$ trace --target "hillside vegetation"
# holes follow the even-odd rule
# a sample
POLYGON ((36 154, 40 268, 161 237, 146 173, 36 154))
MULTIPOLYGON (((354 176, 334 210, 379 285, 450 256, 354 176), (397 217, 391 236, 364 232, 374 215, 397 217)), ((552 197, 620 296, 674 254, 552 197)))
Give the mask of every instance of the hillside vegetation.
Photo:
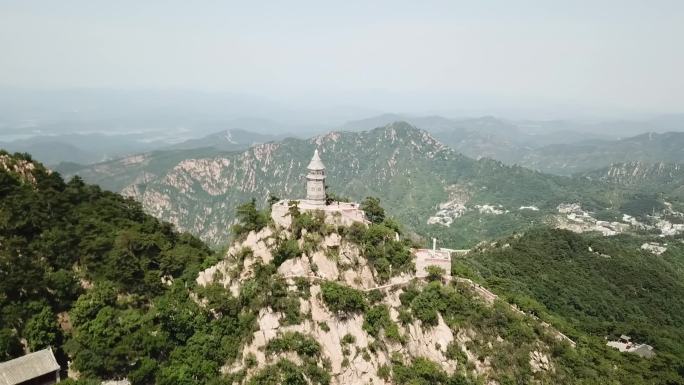
POLYGON ((590 342, 581 336, 586 333, 599 339, 605 337, 614 338, 625 333, 637 341, 655 346, 657 357, 639 364, 659 375, 661 381, 681 381, 684 369, 684 246, 679 239, 670 239, 666 253, 657 256, 639 247, 647 239, 629 235, 610 237, 580 235, 562 230, 536 229, 523 235, 500 240, 454 261, 454 273, 466 275, 487 286, 525 310, 549 321, 580 341, 590 342))
POLYGON ((563 175, 570 175, 610 166, 614 163, 628 163, 632 162, 655 163, 684 163, 684 132, 667 132, 665 133, 647 133, 618 140, 597 140, 567 144, 554 144, 533 149, 514 161, 516 163, 535 170, 563 175))
POLYGON ((127 376, 136 384, 153 383, 157 372, 157 383, 169 384, 206 382, 213 377, 211 367, 218 367, 218 356, 233 345, 226 343, 240 331, 238 319, 215 319, 191 299, 188 286, 212 253, 203 243, 193 236, 176 232, 173 227, 144 213, 139 203, 83 182, 77 178, 65 183, 58 174, 50 172, 26 155, 0 153, 0 361, 24 354, 24 349, 35 350, 51 346, 55 348, 62 367, 66 368, 67 356, 72 360, 72 368, 85 377, 114 378, 127 376))
POLYGON ((652 163, 637 161, 625 163, 614 163, 607 167, 602 168, 578 174, 578 176, 609 183, 625 188, 653 194, 664 194, 675 199, 680 202, 684 201, 684 165, 681 163, 652 163))

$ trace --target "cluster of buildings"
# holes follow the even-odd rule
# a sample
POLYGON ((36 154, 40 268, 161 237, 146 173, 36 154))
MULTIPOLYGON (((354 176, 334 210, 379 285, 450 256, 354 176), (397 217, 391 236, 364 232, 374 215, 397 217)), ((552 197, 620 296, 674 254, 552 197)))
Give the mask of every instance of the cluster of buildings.
POLYGON ((565 218, 558 223, 557 227, 580 233, 590 231, 596 231, 601 233, 605 236, 612 236, 626 231, 630 228, 630 224, 615 221, 611 222, 598 220, 582 209, 579 203, 564 203, 557 206, 557 209, 560 214, 565 214, 565 218))
MULTIPOLYGON (((597 231, 606 236, 610 236, 625 232, 632 229, 660 232, 660 237, 673 236, 684 232, 684 223, 674 223, 664 217, 663 213, 655 213, 652 215, 648 215, 648 223, 641 222, 631 215, 623 214, 622 221, 602 221, 595 218, 588 212, 582 209, 579 203, 563 203, 557 206, 558 213, 564 215, 559 218, 557 227, 577 232, 597 231)), ((672 210, 671 204, 665 202, 666 206, 664 213, 672 217, 679 218, 680 222, 684 218, 684 214, 672 210)))

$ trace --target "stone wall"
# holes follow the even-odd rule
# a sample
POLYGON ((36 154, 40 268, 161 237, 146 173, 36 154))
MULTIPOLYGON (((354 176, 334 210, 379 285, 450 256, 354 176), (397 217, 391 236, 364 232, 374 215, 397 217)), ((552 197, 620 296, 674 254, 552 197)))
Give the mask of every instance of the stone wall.
MULTIPOLYGON (((303 200, 299 200, 298 209, 302 212, 313 212, 319 210, 323 211, 325 215, 325 219, 326 223, 338 225, 349 226, 356 222, 367 224, 370 223, 366 220, 364 211, 360 209, 358 203, 340 202, 333 202, 329 205, 321 205, 314 201, 303 200)), ((271 215, 274 222, 281 227, 288 228, 291 224, 291 218, 289 214, 289 200, 282 200, 272 205, 271 215)))
POLYGON ((416 271, 416 277, 423 278, 427 276, 427 266, 436 266, 444 269, 447 277, 451 277, 451 256, 449 251, 438 249, 434 250, 430 249, 416 249, 414 251, 416 271))

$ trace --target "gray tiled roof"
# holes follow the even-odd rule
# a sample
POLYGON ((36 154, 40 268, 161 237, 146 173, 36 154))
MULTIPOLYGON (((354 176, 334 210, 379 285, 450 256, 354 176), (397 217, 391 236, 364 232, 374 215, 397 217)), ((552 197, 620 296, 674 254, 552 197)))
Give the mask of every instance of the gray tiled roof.
POLYGON ((42 350, 31 353, 6 362, 0 363, 0 385, 15 385, 20 383, 61 369, 51 349, 47 348, 42 350))

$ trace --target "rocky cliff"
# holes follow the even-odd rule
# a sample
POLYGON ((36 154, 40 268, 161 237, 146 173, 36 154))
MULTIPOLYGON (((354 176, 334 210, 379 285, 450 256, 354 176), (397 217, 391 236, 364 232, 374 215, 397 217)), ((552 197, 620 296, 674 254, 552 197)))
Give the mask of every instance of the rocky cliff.
POLYGON ((675 194, 673 195, 684 196, 684 166, 679 163, 667 163, 659 162, 653 163, 638 161, 623 163, 614 163, 607 167, 580 174, 584 177, 591 179, 617 184, 626 187, 639 190, 675 194))
POLYGON ((200 273, 196 281, 200 286, 228 291, 237 299, 254 290, 258 282, 270 282, 269 300, 254 302, 264 306, 258 310, 257 325, 249 342, 243 346, 237 359, 226 364, 221 371, 233 381, 250 384, 273 383, 301 383, 293 380, 299 378, 303 383, 360 384, 431 383, 479 383, 496 384, 512 375, 521 376, 530 384, 560 378, 550 352, 555 347, 572 348, 566 337, 510 306, 482 287, 464 279, 442 280, 435 276, 432 281, 415 279, 412 267, 384 278, 377 269, 378 260, 369 259, 373 234, 380 231, 382 225, 339 227, 325 226, 303 230, 298 238, 294 229, 277 228, 272 225, 251 233, 231 245, 224 260, 200 273), (282 245, 292 240, 296 241, 298 252, 283 260, 282 245), (524 337, 510 333, 507 329, 514 325, 525 330, 524 337), (512 360, 522 360, 511 367, 512 360))

